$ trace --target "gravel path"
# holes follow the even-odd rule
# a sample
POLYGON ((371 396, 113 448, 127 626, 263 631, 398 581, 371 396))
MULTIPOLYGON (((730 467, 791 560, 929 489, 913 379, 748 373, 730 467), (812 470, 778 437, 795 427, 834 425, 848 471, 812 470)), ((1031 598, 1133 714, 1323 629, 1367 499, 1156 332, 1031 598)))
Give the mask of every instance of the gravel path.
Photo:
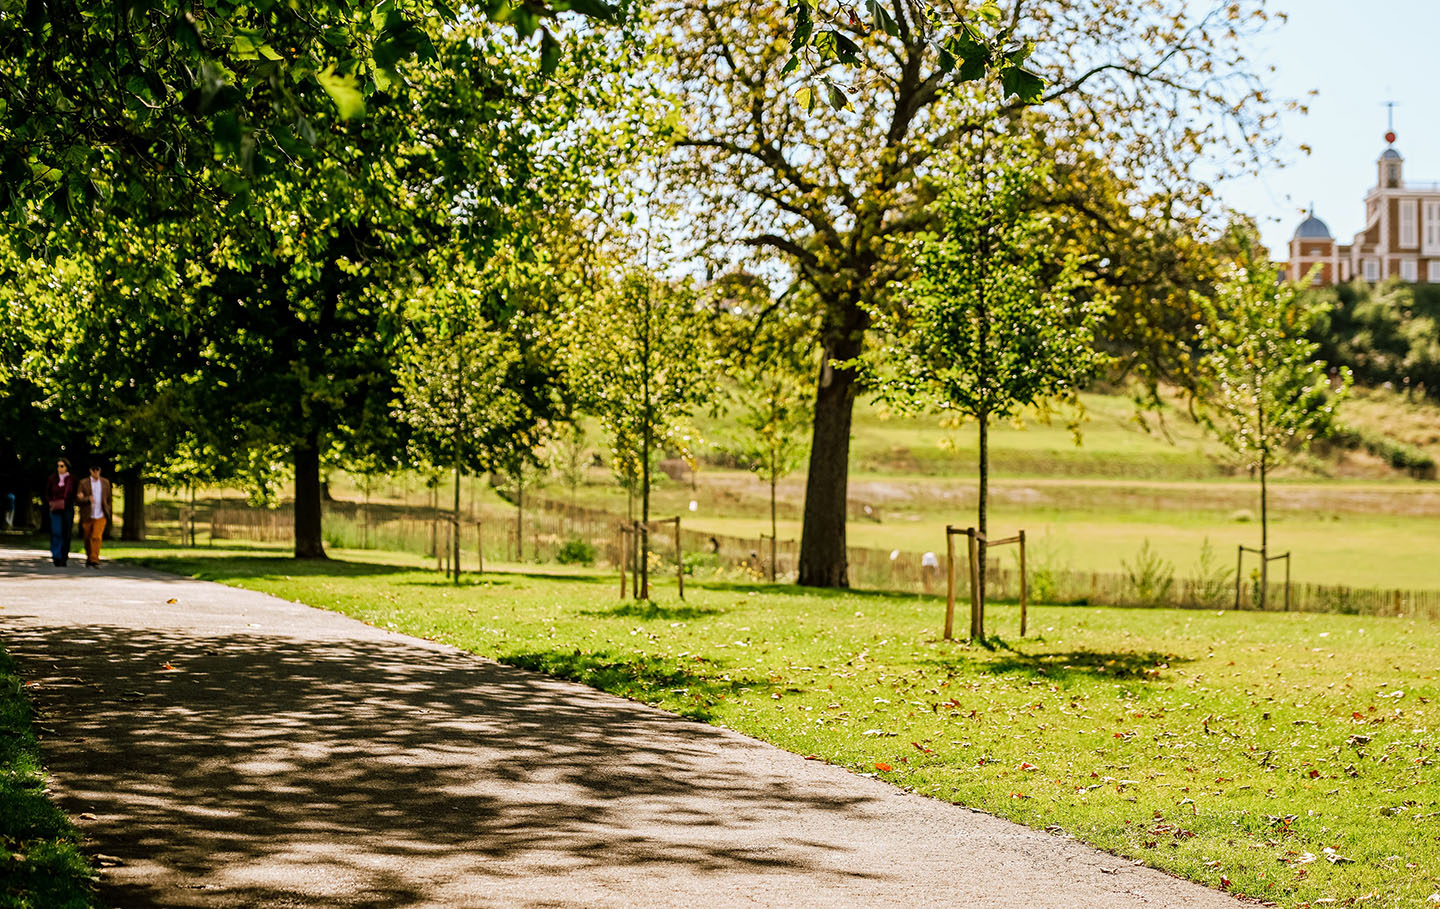
POLYGON ((268 596, 110 563, 100 572, 55 568, 37 551, 0 550, 0 636, 19 663, 40 716, 42 744, 57 796, 102 858, 104 897, 118 907, 824 906, 1091 907, 1238 907, 1237 900, 1061 838, 927 798, 646 706, 268 596))

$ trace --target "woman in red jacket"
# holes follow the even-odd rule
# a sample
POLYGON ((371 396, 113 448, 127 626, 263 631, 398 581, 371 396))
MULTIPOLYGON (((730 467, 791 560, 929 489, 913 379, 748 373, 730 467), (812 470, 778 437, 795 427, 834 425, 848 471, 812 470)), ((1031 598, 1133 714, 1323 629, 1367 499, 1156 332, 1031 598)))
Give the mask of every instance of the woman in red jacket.
POLYGON ((78 481, 70 471, 70 462, 63 457, 58 459, 56 471, 46 480, 45 497, 50 520, 52 561, 61 568, 67 564, 73 529, 74 508, 78 491, 78 481))

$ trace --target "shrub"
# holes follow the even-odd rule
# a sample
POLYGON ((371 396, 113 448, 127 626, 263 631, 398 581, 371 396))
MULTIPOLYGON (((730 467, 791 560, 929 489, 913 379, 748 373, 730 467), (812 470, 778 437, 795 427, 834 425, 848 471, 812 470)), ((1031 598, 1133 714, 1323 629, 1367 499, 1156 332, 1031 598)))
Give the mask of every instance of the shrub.
POLYGON ((561 545, 556 554, 556 560, 561 564, 580 564, 589 565, 593 564, 596 558, 596 546, 578 537, 569 538, 561 545))
POLYGON ((1174 583, 1174 566, 1154 551, 1147 538, 1139 551, 1134 562, 1123 562, 1132 591, 1137 600, 1146 605, 1164 605, 1168 602, 1174 583))

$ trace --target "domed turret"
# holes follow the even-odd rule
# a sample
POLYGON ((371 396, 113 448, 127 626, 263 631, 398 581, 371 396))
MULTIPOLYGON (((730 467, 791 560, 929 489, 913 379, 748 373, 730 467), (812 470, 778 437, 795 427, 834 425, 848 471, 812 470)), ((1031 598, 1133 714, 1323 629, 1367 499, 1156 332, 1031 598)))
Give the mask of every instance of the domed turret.
POLYGON ((1298 226, 1294 234, 1294 239, 1328 240, 1333 239, 1328 227, 1325 222, 1316 217, 1312 208, 1307 219, 1298 226))

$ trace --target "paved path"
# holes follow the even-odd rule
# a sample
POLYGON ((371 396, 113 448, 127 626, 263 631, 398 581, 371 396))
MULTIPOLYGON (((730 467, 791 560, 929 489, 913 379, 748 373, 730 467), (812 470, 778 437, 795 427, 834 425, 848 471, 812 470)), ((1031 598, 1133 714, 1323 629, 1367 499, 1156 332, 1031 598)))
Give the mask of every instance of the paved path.
POLYGON ((51 567, 43 553, 0 550, 0 636, 19 662, 39 712, 45 753, 57 796, 103 858, 104 897, 119 907, 823 906, 1092 907, 1230 907, 1239 902, 1070 841, 929 799, 645 706, 275 598, 108 563, 101 573, 51 567))

